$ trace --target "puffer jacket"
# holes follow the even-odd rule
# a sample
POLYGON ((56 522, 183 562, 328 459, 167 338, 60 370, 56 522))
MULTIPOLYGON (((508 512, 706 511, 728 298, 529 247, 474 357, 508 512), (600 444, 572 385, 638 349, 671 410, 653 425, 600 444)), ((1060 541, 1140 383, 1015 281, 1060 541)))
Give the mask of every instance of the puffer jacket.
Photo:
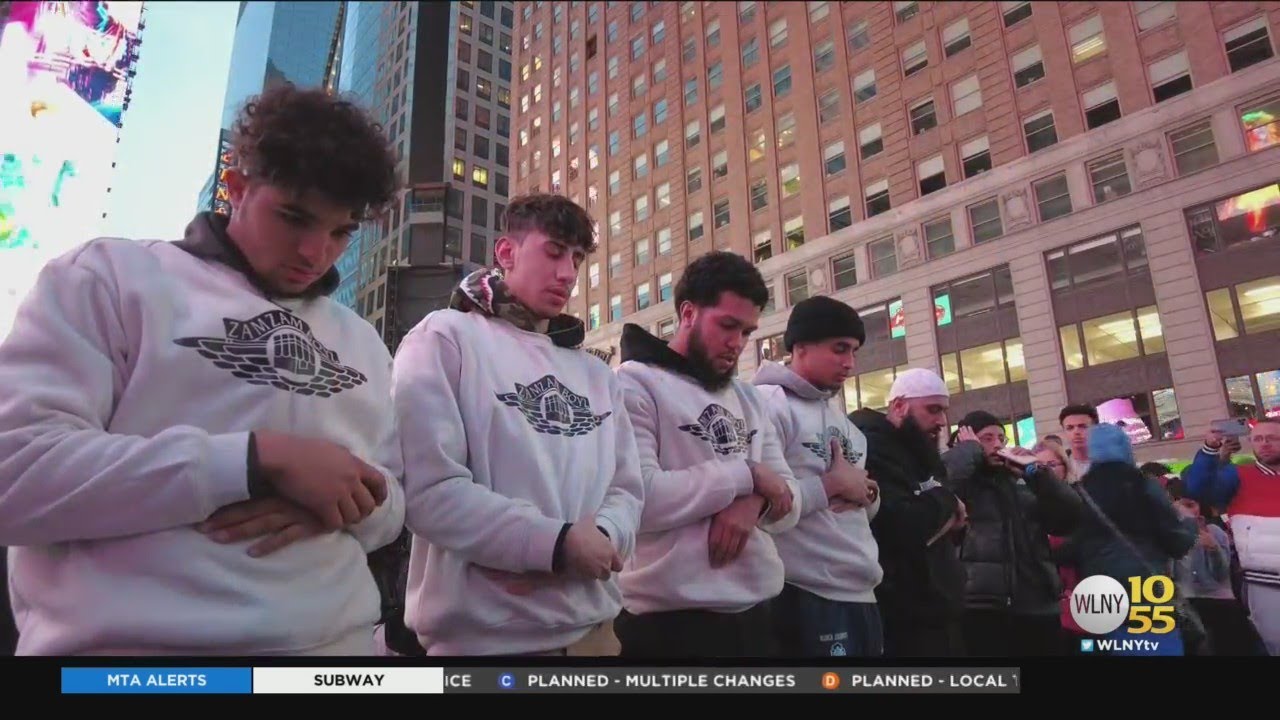
POLYGON ((961 543, 960 558, 966 572, 965 603, 967 608, 1003 608, 1019 614, 1057 615, 1062 594, 1062 583, 1050 549, 1049 534, 1062 535, 1073 532, 1083 516, 1084 504, 1080 495, 1068 484, 1056 478, 1050 470, 1032 465, 1022 478, 1009 469, 990 465, 979 442, 969 441, 958 444, 942 457, 948 468, 948 481, 953 491, 965 503, 969 522, 961 543))

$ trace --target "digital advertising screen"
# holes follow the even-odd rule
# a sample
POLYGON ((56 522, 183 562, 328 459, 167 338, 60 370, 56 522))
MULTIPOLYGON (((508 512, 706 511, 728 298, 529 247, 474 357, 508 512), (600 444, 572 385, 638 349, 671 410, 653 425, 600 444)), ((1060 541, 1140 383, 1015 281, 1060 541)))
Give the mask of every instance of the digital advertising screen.
POLYGON ((118 134, 138 51, 142 2, 14 2, 0 34, 0 83, 6 98, 0 105, 0 337, 7 335, 14 313, 44 263, 98 234, 106 207, 118 134))

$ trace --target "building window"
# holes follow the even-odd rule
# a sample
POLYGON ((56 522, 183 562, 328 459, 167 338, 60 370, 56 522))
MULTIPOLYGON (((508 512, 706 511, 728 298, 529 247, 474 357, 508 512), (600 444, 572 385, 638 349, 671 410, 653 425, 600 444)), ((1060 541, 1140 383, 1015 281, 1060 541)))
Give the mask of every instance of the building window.
POLYGON ((963 349, 956 353, 948 353, 940 358, 943 369, 943 375, 952 393, 959 393, 995 387, 1025 380, 1026 375, 1022 341, 1017 337, 1006 340, 963 349))
POLYGON ((951 94, 955 116, 959 116, 978 109, 982 106, 982 97, 979 82, 977 75, 972 75, 951 86, 951 94))
POLYGON ((623 316, 623 308, 621 295, 613 295, 610 300, 610 322, 617 322, 621 320, 623 316))
POLYGON ((887 237, 871 241, 867 246, 871 264, 873 278, 883 278, 898 272, 895 244, 893 237, 887 237))
MULTIPOLYGON (((616 278, 622 275, 624 268, 621 253, 612 253, 609 257, 609 274, 610 278, 616 278)), ((611 217, 611 233, 616 235, 621 232, 621 228, 620 213, 613 213, 611 217)))
POLYGON ((839 90, 833 89, 823 94, 818 100, 819 110, 819 118, 820 124, 827 124, 838 120, 840 116, 839 97, 839 90))
POLYGON ((1025 0, 1002 0, 1001 7, 1003 18, 1003 23, 1006 28, 1010 27, 1032 16, 1032 7, 1030 2, 1025 0))
POLYGON ((642 195, 634 200, 634 220, 637 222, 642 222, 648 219, 650 215, 650 210, 649 199, 647 195, 642 195))
POLYGON ((1102 19, 1100 15, 1094 15, 1088 19, 1070 28, 1068 34, 1073 62, 1077 64, 1082 63, 1106 51, 1105 36, 1103 32, 1102 19))
POLYGON ((638 266, 646 264, 650 261, 650 243, 648 238, 643 238, 636 241, 635 248, 635 264, 638 266))
POLYGON ((655 198, 658 209, 665 209, 671 205, 670 186, 670 182, 664 182, 657 187, 655 191, 655 198))
POLYGON ((686 148, 690 149, 697 146, 700 141, 700 123, 697 119, 687 124, 685 131, 685 136, 686 148))
POLYGON ((771 231, 766 230, 755 235, 753 239, 753 261, 758 264, 772 257, 773 253, 771 231))
POLYGON ((770 48, 775 49, 785 44, 788 38, 788 28, 786 18, 780 18, 769 25, 769 42, 770 48))
POLYGON ((712 157, 713 179, 722 179, 728 176, 728 164, 727 151, 720 151, 712 157))
POLYGON ((705 32, 706 46, 709 50, 719 46, 721 37, 720 28, 720 24, 718 19, 713 19, 708 23, 705 32))
POLYGON ((797 216, 786 220, 783 225, 783 251, 793 250, 802 246, 805 242, 805 233, 802 217, 797 216))
POLYGON ((465 180, 466 174, 465 161, 458 158, 454 158, 452 167, 454 180, 465 180))
POLYGON ((725 114, 725 109, 723 105, 719 105, 711 110, 709 114, 709 129, 712 134, 720 132, 724 130, 726 125, 725 114))
POLYGON ((657 251, 659 255, 669 255, 672 251, 672 234, 670 228, 661 228, 657 234, 657 251))
POLYGON ((1157 103, 1187 92, 1194 88, 1185 51, 1181 51, 1150 64, 1148 70, 1154 98, 1157 103))
POLYGON ((688 170, 686 176, 686 194, 691 194, 702 188, 702 171, 700 167, 696 167, 688 170))
POLYGON ((925 42, 922 40, 909 47, 902 52, 902 56, 903 77, 909 77, 926 68, 928 64, 927 48, 925 42))
POLYGON ((782 98, 790 93, 792 86, 791 70, 789 65, 786 65, 773 72, 773 94, 775 98, 782 98))
POLYGON ((786 275, 785 281, 789 306, 793 306, 809 297, 807 277, 808 277, 807 271, 802 270, 786 275))
POLYGON ((726 198, 715 201, 713 208, 713 227, 718 230, 730 224, 730 213, 729 200, 726 198))
POLYGON ((1230 248, 1268 240, 1274 240, 1280 233, 1280 184, 1271 184, 1222 200, 1193 208, 1186 212, 1194 250, 1201 255, 1221 252, 1230 248))
POLYGON ((955 248, 954 235, 950 217, 943 217, 924 224, 923 228, 928 258, 933 259, 941 258, 954 252, 955 248))
POLYGON ((819 74, 828 70, 835 66, 836 59, 833 40, 825 40, 816 46, 814 52, 814 70, 815 74, 819 74))
POLYGON ((836 290, 840 290, 857 284, 857 261, 855 253, 851 253, 835 259, 832 265, 832 270, 834 285, 836 290))
POLYGON ((1127 195, 1131 192, 1123 151, 1118 151, 1107 156, 1087 163, 1086 167, 1093 190, 1094 203, 1098 204, 1127 195))
POLYGON ((862 408, 883 410, 887 405, 888 393, 898 373, 906 371, 905 326, 903 322, 901 299, 895 299, 874 307, 857 309, 858 314, 863 321, 867 341, 858 353, 858 375, 847 380, 844 386, 845 409, 850 412, 862 408))
POLYGON ((798 195, 801 188, 801 182, 799 172, 799 167, 797 163, 792 163, 781 167, 779 173, 780 185, 782 189, 782 197, 785 199, 798 195))
POLYGON ((671 337, 674 335, 676 328, 676 322, 672 319, 668 319, 660 322, 657 327, 657 331, 659 339, 666 339, 671 337))
POLYGON ((762 107, 762 91, 759 83, 754 83, 746 88, 744 95, 744 107, 745 113, 749 114, 762 107))
POLYGON ((701 239, 704 235, 703 216, 703 212, 695 212, 688 216, 688 242, 692 243, 701 239))
POLYGON ((777 146, 780 150, 786 148, 794 144, 796 137, 796 121, 793 113, 788 113, 778 119, 776 127, 777 139, 777 146))
POLYGON ((1001 236, 1003 231, 998 201, 995 197, 989 200, 970 206, 967 210, 973 237, 973 244, 978 244, 992 240, 1001 236))
POLYGON ((588 329, 592 330, 600 328, 600 307, 598 303, 590 305, 588 316, 588 329))
POLYGON ((1144 284, 1150 286, 1145 246, 1141 229, 1134 226, 1120 231, 1080 242, 1061 250, 1050 253, 1047 257, 1047 265, 1053 295, 1064 297, 1070 293, 1091 297, 1101 286, 1132 277, 1145 277, 1144 284))
POLYGON ((751 139, 751 143, 748 148, 748 160, 752 163, 764 159, 769 142, 769 138, 763 129, 758 129, 747 135, 751 139))
POLYGON ((1057 143, 1058 139, 1052 111, 1044 111, 1028 118, 1023 121, 1024 134, 1030 154, 1051 146, 1057 143))
POLYGON ((877 95, 877 89, 875 73, 874 69, 869 69, 859 74, 855 77, 853 82, 854 98, 855 103, 861 103, 869 101, 877 95))
POLYGON ((895 1, 894 6, 895 16, 899 24, 903 23, 917 15, 919 11, 919 6, 918 2, 912 1, 895 1))
POLYGON ((690 78, 685 82, 684 89, 684 103, 686 107, 691 107, 696 104, 698 98, 697 91, 697 78, 690 78))
POLYGON ((1173 152, 1175 165, 1180 176, 1192 173, 1217 164, 1218 156, 1210 119, 1206 119, 1171 133, 1169 137, 1173 152))
POLYGON ((991 169, 992 164, 987 137, 983 136, 962 144, 960 151, 963 175, 966 179, 976 176, 991 169))
POLYGON ((921 162, 917 166, 918 187, 920 196, 922 197, 942 189, 946 187, 946 180, 944 162, 942 156, 938 155, 921 162))
POLYGON ((672 273, 665 273, 659 277, 659 301, 664 302, 672 299, 672 273))
POLYGON ((848 44, 850 53, 854 53, 862 49, 868 47, 871 43, 868 21, 861 21, 850 27, 848 33, 848 44))
POLYGON ((1240 115, 1245 134, 1246 146, 1248 150, 1252 152, 1275 146, 1280 144, 1280 96, 1276 96, 1250 107, 1246 107, 1240 115))
POLYGON ((868 185, 864 190, 864 197, 866 209, 866 217, 870 218, 887 211, 891 209, 891 201, 889 193, 887 180, 881 180, 868 185))
POLYGON ((859 139, 860 155, 861 159, 865 160, 874 156, 883 151, 884 147, 882 137, 882 130, 879 122, 859 130, 859 139))
POLYGON ((1220 341, 1237 338, 1241 335, 1254 335, 1280 330, 1280 274, 1213 290, 1205 294, 1212 323, 1215 340, 1220 341))
POLYGON ((752 182, 749 189, 749 199, 751 211, 754 212, 766 208, 768 205, 767 183, 765 179, 759 179, 752 182))
POLYGON ((844 150, 844 143, 842 140, 825 147, 823 156, 825 173, 828 177, 837 175, 845 170, 847 166, 844 150))
POLYGON ((909 114, 912 131, 912 135, 919 135, 938 126, 936 112, 933 100, 930 98, 911 107, 909 114))
POLYGON ((723 83, 723 62, 718 62, 708 68, 707 78, 708 90, 710 92, 719 88, 723 83))
POLYGON ((945 57, 949 58, 971 46, 971 40, 967 18, 963 18, 944 29, 942 37, 945 57))
POLYGON ((650 284, 646 282, 636 287, 636 307, 637 311, 643 310, 649 307, 651 303, 650 288, 650 284))
POLYGON ((1040 48, 1036 45, 1014 55, 1012 62, 1014 74, 1015 87, 1023 88, 1045 77, 1045 71, 1040 48))
POLYGON ((742 65, 743 71, 752 67, 759 61, 759 38, 753 37, 744 44, 741 51, 742 65))
POLYGON ((1268 29, 1266 16, 1260 16, 1236 27, 1223 34, 1223 40, 1231 71, 1236 72, 1273 57, 1273 51, 1268 29))
POLYGON ((1082 103, 1085 109, 1086 124, 1089 129, 1095 129, 1121 118, 1121 109, 1116 93, 1114 81, 1109 81, 1083 94, 1082 103))
POLYGON ((828 233, 834 233, 852 225, 852 214, 850 206, 850 201, 848 195, 834 199, 829 203, 828 212, 828 233))
POLYGON ((1243 418, 1256 421, 1265 418, 1275 419, 1280 418, 1280 368, 1225 379, 1225 384, 1231 417, 1243 418))
POLYGON ((1045 222, 1071 213, 1073 208, 1065 173, 1033 183, 1033 189, 1041 221, 1045 222))

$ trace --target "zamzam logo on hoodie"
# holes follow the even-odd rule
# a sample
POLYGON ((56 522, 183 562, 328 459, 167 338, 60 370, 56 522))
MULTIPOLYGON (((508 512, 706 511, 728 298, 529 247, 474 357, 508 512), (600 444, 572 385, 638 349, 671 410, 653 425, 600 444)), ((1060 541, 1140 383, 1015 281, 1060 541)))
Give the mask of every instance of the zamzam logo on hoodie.
POLYGON ((854 450, 848 437, 840 430, 834 426, 830 426, 818 436, 818 442, 805 442, 801 444, 826 462, 830 462, 830 446, 832 439, 838 438, 845 459, 851 464, 855 464, 862 458, 862 453, 854 450))
POLYGON ((707 406, 700 415, 696 424, 680 425, 679 429, 709 443, 717 454, 724 455, 746 452, 758 431, 754 429, 748 431, 745 421, 736 417, 727 409, 720 405, 714 403, 707 406))
POLYGON ((192 337, 175 339, 176 345, 192 348, 219 368, 230 371, 233 376, 255 385, 266 385, 299 394, 326 398, 364 384, 368 380, 362 373, 341 363, 338 355, 314 337, 308 324, 287 311, 271 310, 247 320, 223 318, 225 337, 192 337))
POLYGON ((574 392, 561 383, 554 375, 548 375, 527 386, 515 383, 515 393, 498 393, 497 398, 507 406, 518 409, 538 433, 571 437, 587 434, 599 427, 612 411, 599 415, 593 414, 588 398, 574 392))

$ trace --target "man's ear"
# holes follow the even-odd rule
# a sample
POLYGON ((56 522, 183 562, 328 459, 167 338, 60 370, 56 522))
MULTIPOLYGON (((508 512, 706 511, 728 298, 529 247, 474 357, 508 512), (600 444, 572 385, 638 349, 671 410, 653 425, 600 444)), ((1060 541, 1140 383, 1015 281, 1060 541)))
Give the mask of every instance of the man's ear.
POLYGON ((495 264, 505 272, 509 272, 513 267, 515 263, 515 257, 518 246, 517 242, 508 236, 504 235, 497 239, 495 243, 494 254, 495 264))

